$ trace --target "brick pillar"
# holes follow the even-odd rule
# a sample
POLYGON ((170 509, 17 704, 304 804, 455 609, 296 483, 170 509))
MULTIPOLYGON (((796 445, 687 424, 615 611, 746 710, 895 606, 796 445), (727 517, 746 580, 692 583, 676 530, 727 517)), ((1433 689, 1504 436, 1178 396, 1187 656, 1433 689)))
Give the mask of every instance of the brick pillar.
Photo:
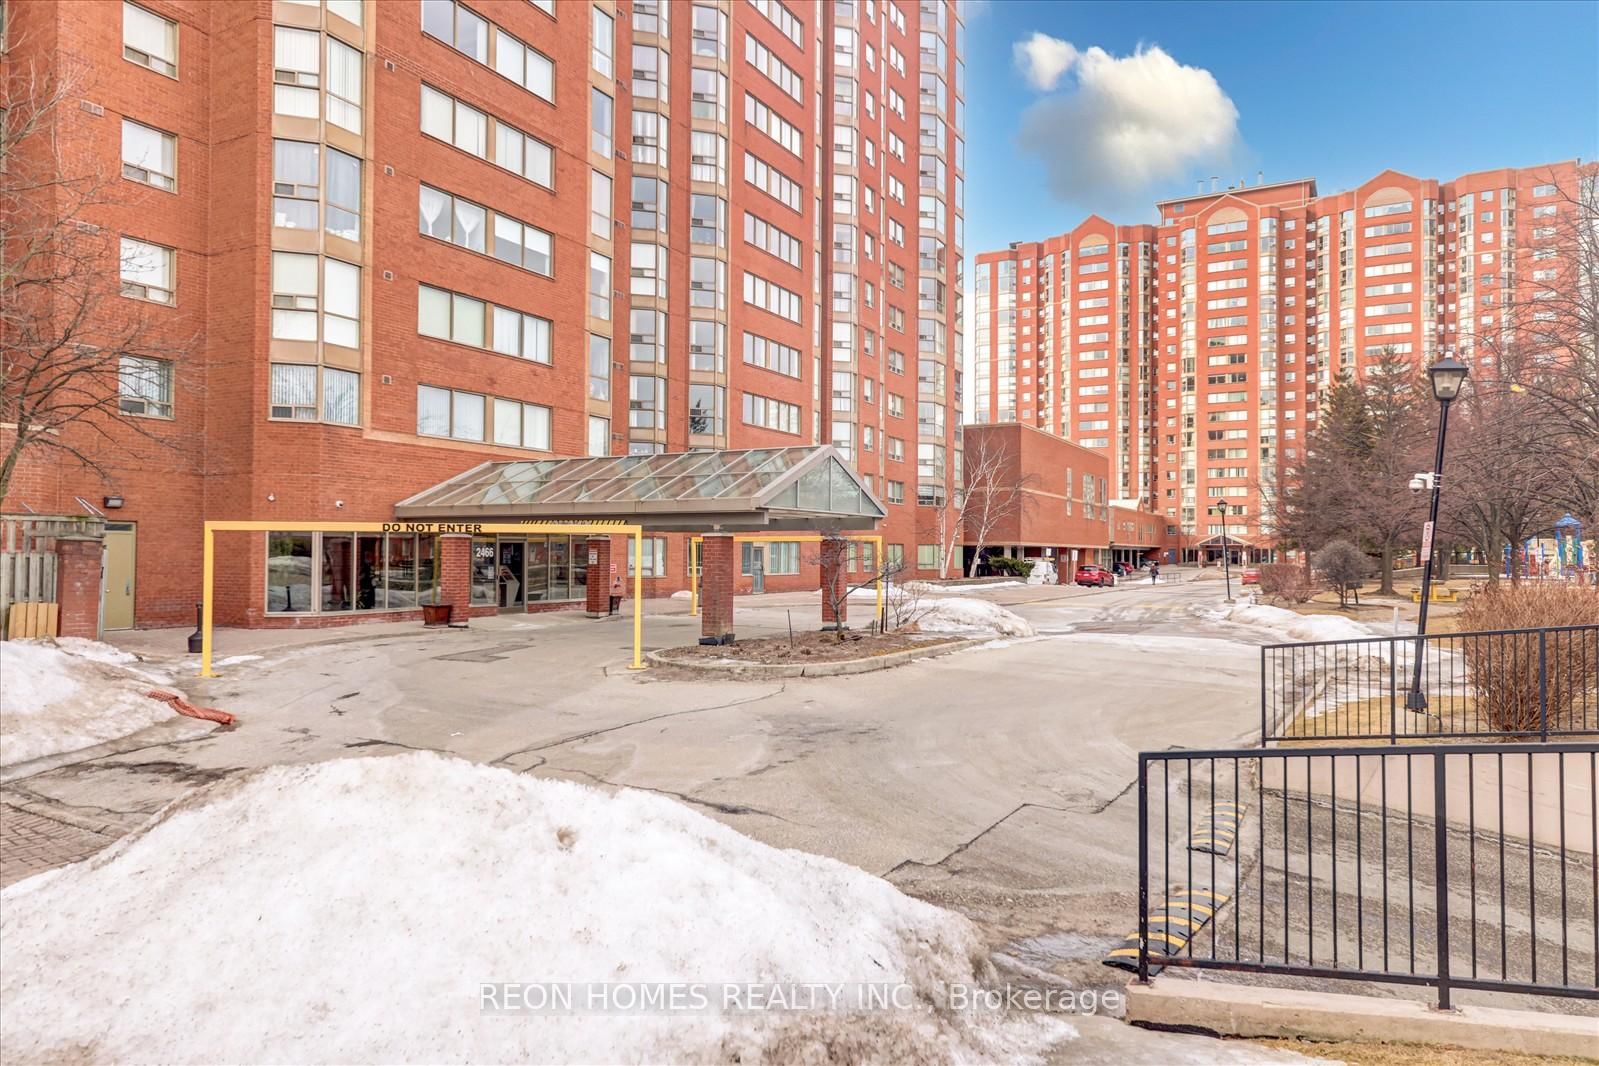
POLYGON ((58 635, 65 637, 80 637, 92 640, 99 639, 99 620, 102 585, 102 563, 103 543, 99 538, 63 537, 56 540, 57 569, 58 635))
POLYGON ((440 534, 439 539, 439 603, 451 605, 451 624, 464 624, 468 621, 471 596, 472 537, 468 534, 440 534))
POLYGON ((847 579, 848 542, 841 538, 831 538, 821 541, 820 560, 820 586, 822 594, 822 629, 833 629, 846 628, 847 602, 842 597, 847 579), (834 606, 835 599, 839 603, 836 612, 834 606))
POLYGON ((700 602, 702 622, 702 643, 732 643, 734 639, 735 538, 727 534, 705 534, 701 546, 701 562, 702 566, 700 602))
POLYGON ((611 572, 612 548, 610 537, 592 537, 586 542, 588 575, 586 590, 586 613, 591 618, 605 617, 608 613, 609 590, 613 576, 611 572))

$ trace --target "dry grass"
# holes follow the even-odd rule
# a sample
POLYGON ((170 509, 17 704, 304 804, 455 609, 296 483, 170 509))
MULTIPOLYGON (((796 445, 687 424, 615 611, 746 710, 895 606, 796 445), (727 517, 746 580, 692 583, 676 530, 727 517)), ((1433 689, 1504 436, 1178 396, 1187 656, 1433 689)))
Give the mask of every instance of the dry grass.
MULTIPOLYGON (((1285 744, 1323 743, 1326 736, 1355 736, 1362 739, 1335 741, 1340 746, 1387 746, 1389 741, 1392 717, 1389 697, 1381 696, 1343 702, 1316 717, 1300 711, 1284 729, 1285 744)), ((1429 695, 1430 711, 1441 718, 1450 732, 1470 732, 1482 728, 1470 697, 1429 695)), ((1407 733, 1400 731, 1398 744, 1432 744, 1443 739, 1432 733, 1407 733)), ((1395 696, 1398 702, 1397 718, 1401 730, 1405 729, 1412 714, 1403 707, 1405 689, 1402 685, 1395 696)))
MULTIPOLYGON (((1354 735, 1362 739, 1334 741, 1339 746, 1388 746, 1391 717, 1389 698, 1381 696, 1343 702, 1318 717, 1301 712, 1285 728, 1283 745, 1328 743, 1326 736, 1354 735)), ((1471 734, 1491 732, 1495 727, 1479 714, 1473 697, 1456 694, 1429 694, 1429 712, 1441 719, 1446 732, 1471 734)), ((1458 741, 1470 741, 1470 737, 1441 737, 1431 733, 1399 732, 1399 745, 1420 745, 1458 741)), ((1405 688, 1401 687, 1397 693, 1399 725, 1403 730, 1412 714, 1403 707, 1405 688)), ((1563 742, 1599 737, 1599 733, 1572 733, 1553 738, 1563 742)), ((1535 730, 1520 739, 1538 740, 1539 733, 1535 730)), ((1511 736, 1503 739, 1514 743, 1518 738, 1511 736)))
POLYGON ((1413 1044, 1336 1041, 1325 1042, 1293 1039, 1271 1039, 1252 1041, 1275 1049, 1295 1052, 1311 1057, 1344 1062, 1352 1066, 1413 1066, 1423 1063, 1433 1066, 1590 1066, 1594 1060, 1570 1057, 1549 1057, 1514 1052, 1467 1049, 1437 1044, 1413 1044))

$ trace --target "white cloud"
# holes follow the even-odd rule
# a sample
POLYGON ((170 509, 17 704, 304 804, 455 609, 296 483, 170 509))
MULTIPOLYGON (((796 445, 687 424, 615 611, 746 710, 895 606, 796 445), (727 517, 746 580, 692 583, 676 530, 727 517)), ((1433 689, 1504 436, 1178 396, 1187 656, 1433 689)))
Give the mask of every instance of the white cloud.
POLYGON ((1040 91, 1052 91, 1078 57, 1077 49, 1068 42, 1050 36, 1041 32, 1034 32, 1028 40, 1013 44, 1013 55, 1018 68, 1032 87, 1040 91))
POLYGON ((1057 44, 1075 55, 1076 89, 1038 101, 1024 115, 1018 143, 1023 151, 1039 156, 1047 168, 1052 195, 1092 210, 1111 210, 1138 204, 1151 187, 1174 178, 1187 178, 1193 166, 1224 162, 1239 145, 1238 110, 1209 71, 1179 63, 1159 47, 1143 48, 1131 55, 1116 57, 1096 46, 1079 53, 1067 42, 1044 38, 1051 45, 1034 47, 1043 35, 1037 33, 1028 43, 1016 45, 1019 63, 1025 47, 1032 63, 1027 76, 1036 84, 1054 68, 1040 65, 1037 56, 1057 44))

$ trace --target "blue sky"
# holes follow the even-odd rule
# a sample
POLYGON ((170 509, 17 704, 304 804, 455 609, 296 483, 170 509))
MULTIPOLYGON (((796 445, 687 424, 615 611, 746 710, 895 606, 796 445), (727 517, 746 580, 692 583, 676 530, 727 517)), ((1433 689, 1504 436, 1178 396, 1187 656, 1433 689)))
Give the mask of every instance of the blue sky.
POLYGON ((1387 167, 1445 179, 1475 170, 1599 156, 1599 3, 1338 4, 1098 3, 979 0, 968 20, 966 47, 966 251, 973 253, 1062 232, 1094 210, 1125 222, 1153 221, 1152 200, 1193 191, 1196 178, 1219 174, 1222 186, 1264 170, 1267 181, 1314 176, 1322 193, 1352 186, 1387 167), (1015 45, 1031 40, 1035 46, 1018 58, 1015 45))

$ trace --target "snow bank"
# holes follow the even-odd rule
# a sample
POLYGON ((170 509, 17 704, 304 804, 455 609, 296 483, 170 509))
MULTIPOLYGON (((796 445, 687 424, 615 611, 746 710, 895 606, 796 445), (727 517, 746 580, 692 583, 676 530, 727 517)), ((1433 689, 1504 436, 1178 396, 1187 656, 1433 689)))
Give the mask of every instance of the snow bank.
POLYGON ((10 765, 119 738, 173 716, 171 707, 144 696, 155 685, 170 688, 165 676, 134 668, 135 656, 93 641, 71 638, 58 641, 8 640, 0 643, 0 765, 10 765))
POLYGON ((1327 615, 1303 615, 1281 608, 1264 605, 1240 604, 1218 613, 1214 616, 1221 620, 1273 631, 1292 641, 1330 641, 1368 638, 1375 635, 1369 628, 1351 619, 1327 615))
POLYGON ((833 860, 768 847, 664 797, 627 789, 615 794, 423 753, 274 768, 219 783, 169 807, 148 825, 89 861, 19 883, 0 893, 8 1056, 20 1062, 89 1057, 97 1061, 246 1062, 494 1062, 1024 1061, 1075 1032, 1065 1022, 933 1009, 943 988, 992 975, 980 934, 966 919, 903 895, 889 883, 833 860), (902 1008, 847 1014, 831 1010, 724 1012, 722 996, 678 1012, 491 1013, 483 1011, 483 984, 570 982, 589 988, 659 982, 776 984, 881 982, 902 989, 902 1008))
POLYGON ((971 597, 951 596, 922 601, 921 606, 926 608, 926 612, 919 615, 917 623, 923 632, 962 632, 985 631, 1004 637, 1030 637, 1036 635, 1034 627, 1027 621, 1008 609, 992 602, 971 597))

